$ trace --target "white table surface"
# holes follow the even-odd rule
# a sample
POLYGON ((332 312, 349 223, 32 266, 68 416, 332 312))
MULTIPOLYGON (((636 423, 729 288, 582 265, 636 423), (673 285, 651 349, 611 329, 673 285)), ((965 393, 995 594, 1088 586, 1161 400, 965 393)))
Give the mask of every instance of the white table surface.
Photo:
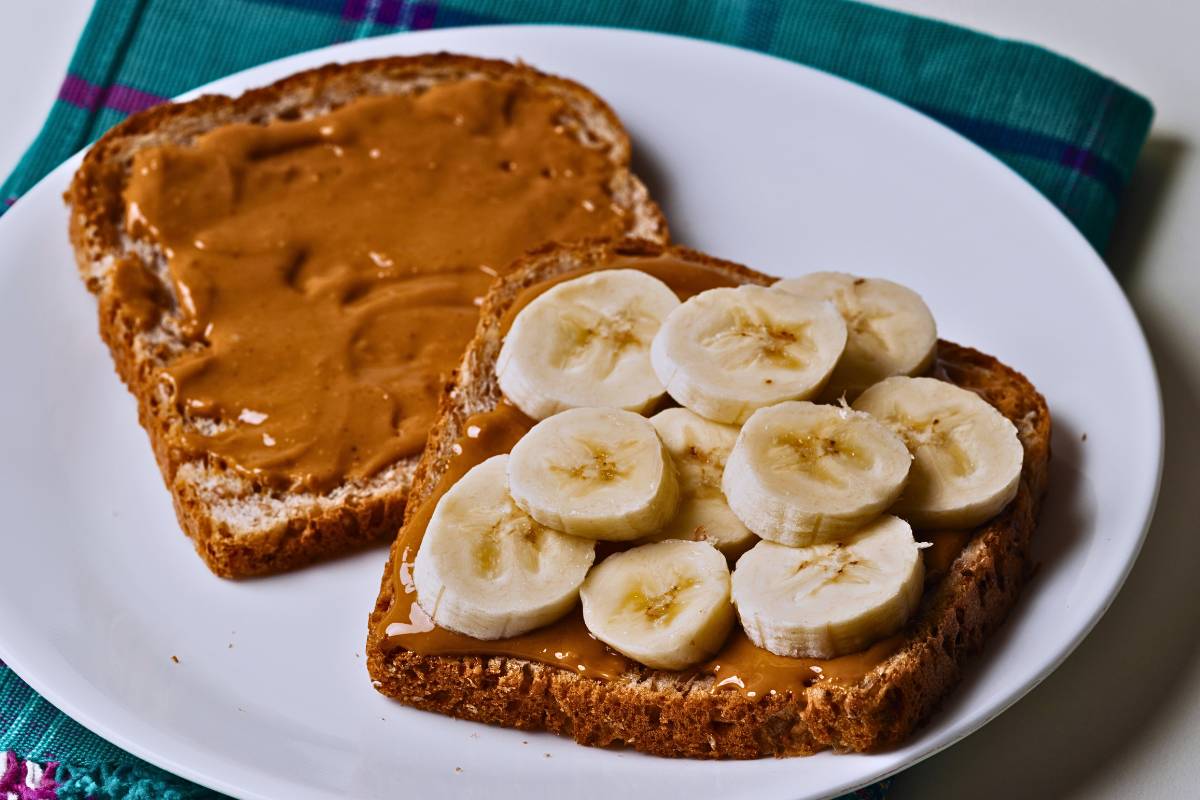
MULTIPOLYGON (((1130 186, 1107 258, 1124 281, 1154 350, 1164 395, 1168 434, 1165 471, 1157 515, 1143 553, 1112 609, 1074 655, 1046 682, 983 730, 897 779, 892 798, 1108 798, 1130 800, 1200 795, 1200 612, 1196 594, 1200 556, 1200 424, 1200 312, 1200 180, 1195 151, 1200 139, 1200 71, 1195 54, 1195 31, 1200 29, 1200 4, 1160 0, 883 0, 882 5, 929 14, 1001 35, 1037 42, 1118 78, 1150 97, 1158 108, 1154 126, 1130 186)), ((7 174, 37 132, 53 100, 90 7, 89 0, 0 1, 0 108, 6 109, 0 131, 0 174, 7 174)))

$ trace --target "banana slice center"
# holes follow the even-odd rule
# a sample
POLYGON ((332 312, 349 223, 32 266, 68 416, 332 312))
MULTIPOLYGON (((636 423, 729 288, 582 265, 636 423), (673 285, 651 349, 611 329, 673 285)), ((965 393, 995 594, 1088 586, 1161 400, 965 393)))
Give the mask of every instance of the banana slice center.
POLYGON ((846 316, 848 327, 854 336, 860 341, 869 340, 874 347, 885 353, 889 353, 893 348, 892 344, 886 336, 882 333, 880 324, 894 315, 880 308, 860 309, 846 316))
POLYGON ((584 306, 575 306, 562 315, 562 324, 566 333, 558 367, 562 369, 577 369, 584 366, 590 371, 594 370, 596 379, 601 380, 608 377, 628 351, 646 349, 658 322, 655 317, 633 306, 626 307, 610 314, 604 314, 584 306))
POLYGON ((660 627, 667 627, 687 605, 681 597, 697 584, 696 580, 689 578, 677 580, 667 590, 655 591, 642 584, 627 594, 619 608, 620 613, 643 617, 653 625, 660 627))
POLYGON ((730 357, 734 368, 743 368, 758 364, 763 364, 786 369, 803 369, 817 348, 808 334, 809 322, 787 325, 780 324, 772 320, 765 314, 742 307, 730 308, 728 324, 701 337, 701 342, 708 348, 727 353, 730 357))
POLYGON ((511 503, 509 512, 480 533, 474 548, 476 571, 482 578, 495 579, 502 575, 505 562, 503 556, 506 543, 510 546, 518 565, 530 574, 540 572, 542 545, 547 529, 520 511, 515 505, 511 503))
MULTIPOLYGON (((832 300, 846 322, 848 330, 861 343, 868 339, 874 347, 886 353, 892 350, 892 345, 882 331, 880 323, 894 316, 893 312, 880 305, 865 306, 853 294, 851 288, 834 293, 832 300)), ((861 284, 865 279, 856 279, 855 285, 861 284)))
POLYGON ((870 470, 875 461, 866 450, 859 448, 849 436, 839 432, 817 430, 813 431, 800 431, 786 430, 775 436, 769 450, 769 456, 776 467, 782 470, 802 472, 818 480, 842 487, 848 484, 848 473, 870 470))
POLYGON ((725 467, 725 455, 718 449, 703 449, 695 445, 690 445, 687 450, 687 463, 692 481, 692 498, 701 499, 723 497, 721 486, 723 472, 725 467))
POLYGON ((800 603, 817 595, 832 584, 850 584, 869 585, 881 573, 877 567, 839 544, 834 546, 831 552, 820 558, 807 559, 796 566, 794 575, 792 600, 796 603, 800 603))
POLYGON ((474 549, 476 571, 481 577, 493 579, 499 576, 499 569, 501 554, 500 538, 502 534, 499 529, 499 525, 494 525, 481 535, 474 549))
POLYGON ((579 493, 595 488, 594 483, 610 484, 628 478, 632 472, 629 468, 621 465, 621 461, 632 464, 633 458, 618 459, 618 453, 631 457, 638 450, 638 442, 630 440, 621 443, 612 449, 585 438, 573 438, 572 459, 551 463, 549 470, 571 481, 576 497, 579 493))
POLYGON ((976 471, 978 465, 961 440, 966 438, 969 422, 952 414, 946 414, 923 418, 919 418, 900 412, 888 420, 913 453, 921 452, 925 457, 933 459, 941 470, 957 478, 964 478, 976 471))

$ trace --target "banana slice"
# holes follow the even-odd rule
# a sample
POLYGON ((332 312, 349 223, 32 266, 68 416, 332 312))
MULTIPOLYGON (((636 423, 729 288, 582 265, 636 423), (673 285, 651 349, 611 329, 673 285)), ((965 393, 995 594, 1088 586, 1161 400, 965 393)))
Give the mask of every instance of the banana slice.
POLYGON ((680 304, 674 292, 662 281, 636 269, 602 270, 559 284, 537 297, 516 316, 498 354, 496 369, 500 390, 523 412, 537 421, 569 408, 603 406, 641 412, 650 408, 665 392, 649 361, 649 345, 665 317, 680 304))
POLYGON ((576 536, 612 541, 632 540, 657 531, 674 515, 678 500, 678 483, 672 462, 654 428, 646 418, 632 412, 607 408, 581 408, 564 411, 537 424, 513 447, 508 467, 509 489, 517 505, 542 524, 576 536))
POLYGON ((506 489, 505 470, 509 456, 499 454, 472 468, 441 497, 429 522, 416 557, 412 575, 419 605, 439 627, 484 640, 508 638, 545 625, 566 614, 575 605, 579 588, 594 560, 595 543, 551 530, 534 521, 514 504, 506 489))
POLYGON ((668 315, 651 346, 651 364, 669 394, 680 404, 709 419, 725 423, 742 423, 758 408, 789 399, 807 399, 821 391, 845 347, 846 324, 831 303, 798 298, 757 285, 707 290, 689 299, 668 315))
POLYGON ((647 538, 651 541, 675 539, 707 542, 722 552, 732 562, 758 540, 731 511, 720 487, 726 461, 738 435, 737 427, 711 422, 684 408, 670 408, 659 413, 650 419, 671 456, 678 476, 680 495, 678 510, 662 530, 647 538))
POLYGON ((871 414, 899 434, 915 457, 910 481, 892 511, 920 528, 971 528, 991 518, 1013 499, 1018 489, 1024 453, 1014 424, 975 393, 933 378, 892 377, 871 387, 858 398, 852 407, 871 414))
POLYGON ((873 520, 896 501, 905 485, 912 459, 903 441, 888 428, 866 414, 841 407, 794 400, 757 411, 743 427, 723 472, 723 488, 731 509, 751 531, 764 538, 787 546, 803 546, 836 539, 873 520))
POLYGON ((876 641, 900 630, 918 606, 923 591, 924 567, 909 525, 895 516, 882 516, 842 543, 827 543, 798 548, 785 547, 772 542, 761 542, 738 560, 732 578, 732 596, 747 637, 757 646, 776 654, 789 657, 832 658, 861 651, 876 641))
POLYGON ((934 359, 937 339, 936 323, 928 307, 918 294, 905 286, 881 278, 864 278, 840 272, 816 272, 801 277, 778 281, 772 288, 813 299, 833 301, 847 323, 848 333, 845 351, 837 365, 822 396, 833 401, 845 394, 852 399, 874 383, 894 375, 916 375, 927 371, 934 359))
POLYGON ((730 575, 724 556, 706 543, 674 540, 644 545, 608 557, 589 573, 580 591, 584 623, 593 636, 629 658, 656 669, 679 670, 710 657, 721 648, 733 624, 734 611, 730 601, 730 575))

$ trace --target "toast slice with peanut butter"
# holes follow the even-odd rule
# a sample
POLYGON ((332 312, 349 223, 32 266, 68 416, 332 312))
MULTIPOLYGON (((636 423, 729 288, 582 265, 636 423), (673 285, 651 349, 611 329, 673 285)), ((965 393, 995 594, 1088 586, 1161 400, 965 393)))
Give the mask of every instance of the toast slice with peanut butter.
MULTIPOLYGON (((591 746, 624 746, 667 757, 748 758, 810 754, 825 749, 867 751, 895 745, 911 735, 959 681, 963 668, 1007 616, 1031 571, 1030 545, 1047 479, 1051 419, 1043 398, 1024 376, 986 354, 942 340, 935 342, 933 364, 919 367, 923 374, 968 391, 1010 422, 1023 453, 1015 495, 986 521, 969 530, 920 530, 916 538, 930 543, 923 551, 919 599, 903 627, 863 649, 828 658, 783 656, 761 648, 736 626, 710 659, 690 661, 688 668, 656 668, 603 642, 588 618, 587 604, 516 635, 482 640, 433 622, 441 610, 418 601, 422 576, 418 560, 426 532, 448 513, 438 510, 456 487, 508 458, 507 479, 515 501, 513 448, 537 423, 501 392, 498 365, 506 335, 520 315, 553 287, 582 282, 589 273, 610 269, 639 270, 665 283, 682 300, 714 288, 775 283, 769 276, 680 247, 625 240, 551 248, 527 256, 486 296, 476 334, 442 397, 440 413, 416 470, 403 526, 393 545, 368 630, 366 662, 379 692, 417 708, 508 727, 552 731, 591 746)), ((610 542, 600 541, 594 558, 599 565, 612 562, 610 542)), ((693 543, 676 541, 641 545, 642 549, 693 543)), ((537 525, 527 525, 527 536, 542 536, 537 525)))
POLYGON ((70 208, 70 234, 81 275, 98 300, 101 334, 137 406, 182 526, 212 571, 227 578, 266 574, 302 566, 394 535, 446 375, 453 369, 476 326, 479 303, 493 279, 521 254, 546 242, 634 236, 666 241, 666 222, 644 186, 629 170, 630 140, 611 108, 586 88, 521 65, 441 54, 325 66, 233 98, 215 95, 146 110, 117 126, 91 148, 64 198, 70 208))

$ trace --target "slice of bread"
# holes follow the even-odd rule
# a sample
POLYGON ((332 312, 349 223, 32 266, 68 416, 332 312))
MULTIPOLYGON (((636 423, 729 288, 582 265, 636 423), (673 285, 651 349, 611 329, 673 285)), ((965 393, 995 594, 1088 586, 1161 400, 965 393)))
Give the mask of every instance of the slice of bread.
MULTIPOLYGON (((632 663, 619 679, 603 680, 532 661, 500 656, 436 656, 386 648, 378 625, 393 602, 393 570, 398 554, 394 545, 367 635, 368 669, 378 690, 409 705, 467 719, 525 729, 546 729, 594 746, 628 746, 663 757, 746 758, 808 754, 827 748, 863 751, 894 745, 909 736, 959 680, 965 662, 1007 616, 1031 570, 1029 547, 1046 482, 1050 442, 1050 416, 1043 398, 1022 375, 981 352, 941 341, 935 375, 980 394, 1016 424, 1026 454, 1018 496, 998 517, 974 531, 947 573, 927 587, 920 610, 907 627, 900 648, 852 685, 816 680, 800 693, 788 691, 751 697, 739 690, 715 688, 715 679, 652 670, 632 663)), ((467 417, 493 409, 501 398, 494 372, 506 312, 523 289, 575 269, 606 264, 616 255, 656 255, 664 249, 646 242, 561 248, 528 256, 522 269, 497 282, 484 303, 480 324, 455 379, 447 385, 439 417, 415 474, 410 509, 414 512, 430 496, 446 469, 467 417)), ((773 278, 681 247, 666 249, 674 257, 722 270, 738 282, 768 284, 773 278)))
POLYGON ((162 369, 189 348, 196 348, 180 334, 180 317, 162 252, 125 234, 123 191, 135 152, 162 144, 186 144, 211 129, 234 123, 256 124, 317 117, 362 96, 412 93, 438 84, 482 77, 529 83, 562 99, 575 119, 571 127, 584 145, 603 151, 616 170, 609 187, 614 204, 624 209, 628 234, 666 241, 666 222, 642 183, 629 170, 630 146, 627 134, 611 109, 585 87, 520 65, 445 54, 330 65, 301 73, 235 98, 208 95, 187 103, 162 105, 132 116, 92 146, 64 198, 70 207, 70 234, 81 276, 98 299, 101 336, 108 345, 121 378, 137 399, 140 422, 149 434, 160 469, 171 492, 179 521, 212 571, 227 578, 264 574, 293 568, 391 536, 400 523, 405 500, 419 455, 401 459, 366 481, 347 481, 325 493, 277 491, 247 479, 207 458, 196 459, 172 445, 179 429, 194 429, 196 422, 180 411, 160 377, 162 369), (114 289, 118 264, 132 257, 144 265, 166 312, 149 328, 140 325, 138 313, 114 289))

